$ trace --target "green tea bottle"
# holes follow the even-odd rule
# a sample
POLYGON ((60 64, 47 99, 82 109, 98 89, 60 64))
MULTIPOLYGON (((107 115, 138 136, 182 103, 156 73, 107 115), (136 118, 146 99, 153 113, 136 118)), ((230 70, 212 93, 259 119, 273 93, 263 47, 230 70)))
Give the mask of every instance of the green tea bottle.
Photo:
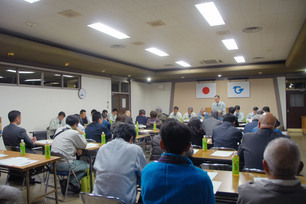
POLYGON ((237 152, 235 152, 232 158, 232 172, 233 176, 239 176, 239 157, 237 152))
POLYGON ((20 146, 20 153, 22 156, 26 154, 25 149, 25 144, 23 139, 21 139, 20 146))
POLYGON ((205 134, 202 139, 202 148, 203 150, 207 150, 207 137, 205 134))
POLYGON ((47 142, 45 146, 45 157, 46 159, 50 159, 51 155, 50 146, 51 145, 47 142))
POLYGON ((105 139, 105 135, 103 131, 102 133, 101 138, 101 143, 102 145, 106 143, 105 139))
POLYGON ((156 123, 155 121, 153 125, 153 130, 156 131, 157 130, 156 123))

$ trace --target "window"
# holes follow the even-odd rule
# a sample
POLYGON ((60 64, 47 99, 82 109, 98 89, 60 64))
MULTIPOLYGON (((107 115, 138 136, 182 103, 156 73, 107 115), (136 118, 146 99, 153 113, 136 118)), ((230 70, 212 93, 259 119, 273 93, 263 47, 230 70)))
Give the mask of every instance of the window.
POLYGON ((19 84, 32 85, 40 86, 41 84, 41 73, 42 72, 29 70, 19 69, 19 84))
POLYGON ((63 77, 63 83, 64 81, 63 87, 68 88, 79 88, 79 78, 78 76, 66 75, 62 75, 63 77))
POLYGON ((291 94, 290 97, 290 106, 293 107, 303 107, 304 105, 304 94, 291 94))
POLYGON ((112 92, 119 92, 119 82, 117 81, 112 81, 112 92))
POLYGON ((44 86, 49 87, 62 87, 62 78, 60 74, 57 74, 45 72, 44 75, 44 86))
POLYGON ((0 83, 11 84, 17 84, 17 73, 16 69, 12 68, 8 68, 10 69, 0 69, 0 83))
POLYGON ((123 92, 128 93, 129 91, 129 83, 123 82, 121 82, 121 92, 123 92))

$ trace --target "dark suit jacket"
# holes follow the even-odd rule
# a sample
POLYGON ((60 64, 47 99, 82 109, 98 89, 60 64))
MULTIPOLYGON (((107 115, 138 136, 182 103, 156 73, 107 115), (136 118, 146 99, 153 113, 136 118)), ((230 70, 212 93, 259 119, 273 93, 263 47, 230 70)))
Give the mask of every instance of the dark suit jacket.
POLYGON ((125 116, 125 123, 132 124, 134 124, 133 121, 132 117, 130 117, 126 115, 125 116))
POLYGON ((243 136, 243 140, 241 146, 240 144, 238 154, 240 158, 240 163, 241 167, 244 163, 244 168, 251 168, 262 169, 263 171, 263 163, 262 165, 264 151, 268 143, 274 139, 281 137, 285 137, 289 138, 288 136, 280 134, 276 132, 271 129, 260 129, 253 133, 247 133, 243 136))
POLYGON ((92 139, 96 141, 97 143, 101 143, 101 136, 102 132, 104 132, 106 140, 107 141, 111 138, 112 134, 109 129, 105 126, 101 124, 97 123, 91 123, 86 127, 85 131, 87 140, 88 139, 92 139))
POLYGON ((286 204, 290 203, 299 204, 304 204, 306 200, 306 186, 302 186, 300 182, 295 185, 290 186, 286 186, 274 183, 270 180, 261 180, 254 183, 250 181, 238 187, 238 193, 239 195, 237 204, 253 203, 251 204, 286 204))
POLYGON ((19 148, 20 144, 22 138, 23 139, 25 143, 26 147, 26 152, 30 153, 34 152, 30 149, 36 146, 35 145, 32 140, 31 140, 27 134, 25 129, 21 128, 14 124, 10 124, 3 129, 3 133, 2 134, 5 147, 6 146, 12 146, 16 147, 17 145, 19 148))
POLYGON ((136 118, 136 122, 134 123, 137 123, 138 121, 139 124, 146 125, 148 118, 147 117, 142 115, 138 115, 136 118))
POLYGON ((233 148, 237 150, 238 150, 238 144, 237 146, 238 141, 240 143, 242 138, 242 134, 240 130, 235 127, 234 124, 227 121, 225 121, 222 125, 215 127, 213 131, 212 138, 213 146, 216 147, 224 147, 233 148))
POLYGON ((258 126, 258 120, 254 120, 250 123, 247 123, 244 128, 244 133, 252 132, 252 130, 253 128, 258 126))
POLYGON ((202 125, 203 128, 207 136, 212 136, 213 132, 213 129, 217 126, 221 125, 222 123, 221 121, 214 118, 214 117, 210 117, 208 118, 203 120, 202 125))

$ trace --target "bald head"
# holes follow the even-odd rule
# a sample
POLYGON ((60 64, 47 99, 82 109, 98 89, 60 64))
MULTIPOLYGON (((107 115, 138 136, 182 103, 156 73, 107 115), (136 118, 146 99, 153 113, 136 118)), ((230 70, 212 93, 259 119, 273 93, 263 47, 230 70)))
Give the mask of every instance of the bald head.
POLYGON ((125 115, 130 117, 131 114, 129 110, 126 110, 125 113, 125 115))
POLYGON ((278 138, 271 141, 266 148, 264 154, 264 167, 269 177, 273 176, 272 177, 276 179, 291 179, 295 177, 299 173, 300 169, 301 161, 300 151, 297 145, 292 141, 286 138, 278 138))
POLYGON ((271 113, 267 113, 267 112, 265 113, 261 116, 260 117, 258 125, 258 128, 261 129, 265 128, 270 129, 274 129, 275 127, 276 120, 275 116, 271 113))

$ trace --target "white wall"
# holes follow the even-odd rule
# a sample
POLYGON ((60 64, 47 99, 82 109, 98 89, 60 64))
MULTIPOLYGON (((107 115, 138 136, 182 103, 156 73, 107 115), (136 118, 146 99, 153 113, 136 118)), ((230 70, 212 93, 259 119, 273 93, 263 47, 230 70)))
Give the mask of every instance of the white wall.
MULTIPOLYGON (((49 125, 51 119, 57 116, 58 112, 63 111, 68 115, 77 113, 84 108, 89 116, 91 109, 95 108, 99 111, 105 109, 109 109, 108 105, 111 104, 111 80, 108 78, 83 75, 81 80, 82 86, 86 91, 86 98, 82 99, 78 98, 78 90, 64 89, 28 87, 6 86, 0 84, 0 91, 1 95, 0 104, 0 117, 2 117, 2 129, 9 124, 7 116, 8 112, 12 110, 20 110, 23 118, 20 127, 26 128, 27 132, 38 130, 45 130, 49 125)), ((0 144, 0 148, 3 148, 3 144, 0 144)))
POLYGON ((158 107, 162 109, 167 115, 168 113, 170 104, 171 90, 171 83, 157 83, 149 84, 131 81, 131 106, 133 121, 135 121, 140 109, 144 109, 146 112, 146 116, 149 116, 150 110, 154 110, 158 107))
POLYGON ((282 114, 283 121, 282 122, 283 125, 285 130, 287 129, 287 121, 286 108, 287 110, 286 103, 286 81, 285 77, 277 77, 277 85, 280 97, 281 113, 278 114, 282 114))

